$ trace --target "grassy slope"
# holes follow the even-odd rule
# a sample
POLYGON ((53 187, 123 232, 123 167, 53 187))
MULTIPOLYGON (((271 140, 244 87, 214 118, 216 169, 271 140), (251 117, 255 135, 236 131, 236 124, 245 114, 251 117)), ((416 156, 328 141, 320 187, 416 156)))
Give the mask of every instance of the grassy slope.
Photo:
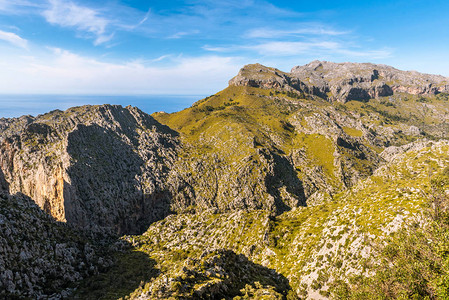
POLYGON ((294 162, 298 178, 303 181, 313 173, 310 193, 314 192, 316 183, 320 189, 324 187, 333 194, 344 187, 355 183, 357 178, 369 175, 375 167, 376 153, 380 153, 388 145, 402 145, 423 137, 432 138, 446 136, 444 120, 449 118, 449 106, 446 100, 435 97, 425 98, 407 95, 401 95, 371 100, 367 103, 353 101, 343 104, 338 103, 332 104, 318 98, 300 99, 300 95, 244 86, 230 86, 222 91, 199 101, 191 107, 173 114, 159 113, 152 114, 158 121, 180 132, 185 145, 189 145, 180 156, 186 158, 219 157, 223 164, 230 167, 232 172, 238 173, 239 161, 253 155, 258 148, 265 148, 279 154, 292 157, 299 156, 305 158, 294 162), (338 136, 351 143, 356 150, 349 150, 335 142, 338 136), (347 177, 354 173, 361 174, 347 180, 342 179, 342 172, 347 177), (319 174, 318 182, 314 173, 319 174))

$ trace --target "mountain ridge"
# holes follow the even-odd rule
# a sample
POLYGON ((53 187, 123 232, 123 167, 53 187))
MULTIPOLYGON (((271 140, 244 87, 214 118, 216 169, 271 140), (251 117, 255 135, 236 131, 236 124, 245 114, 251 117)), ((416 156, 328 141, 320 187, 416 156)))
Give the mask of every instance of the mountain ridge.
POLYGON ((329 101, 346 102, 352 100, 358 100, 365 101, 371 98, 390 96, 396 93, 406 93, 416 95, 435 95, 439 93, 449 93, 449 78, 439 75, 426 74, 413 71, 402 71, 386 65, 366 63, 336 63, 324 61, 314 61, 303 66, 294 66, 289 74, 273 68, 269 68, 259 64, 247 65, 240 70, 238 75, 229 81, 229 85, 246 85, 265 88, 272 88, 317 96, 329 101))

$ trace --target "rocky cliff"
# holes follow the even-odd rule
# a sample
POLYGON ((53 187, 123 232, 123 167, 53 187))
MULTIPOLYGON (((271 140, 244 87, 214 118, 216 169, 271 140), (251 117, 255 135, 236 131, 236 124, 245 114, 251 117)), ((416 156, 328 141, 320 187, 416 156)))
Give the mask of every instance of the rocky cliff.
POLYGON ((449 79, 442 76, 419 73, 415 71, 402 71, 386 65, 379 65, 367 63, 336 63, 324 61, 315 61, 306 65, 293 67, 290 73, 283 72, 257 64, 245 66, 236 77, 230 80, 230 85, 239 85, 282 90, 298 93, 314 95, 330 101, 346 102, 351 100, 366 101, 373 98, 389 96, 399 93, 405 93, 415 95, 434 95, 442 93, 449 93, 449 79))
POLYGON ((168 172, 175 159, 178 144, 176 132, 160 124, 148 115, 133 107, 123 108, 119 106, 105 105, 73 108, 64 112, 56 111, 36 117, 23 117, 16 119, 0 119, 0 165, 11 193, 20 192, 30 197, 45 211, 59 221, 64 221, 82 228, 106 228, 118 233, 137 232, 145 229, 150 223, 167 215, 170 210, 170 198, 166 188, 168 172))

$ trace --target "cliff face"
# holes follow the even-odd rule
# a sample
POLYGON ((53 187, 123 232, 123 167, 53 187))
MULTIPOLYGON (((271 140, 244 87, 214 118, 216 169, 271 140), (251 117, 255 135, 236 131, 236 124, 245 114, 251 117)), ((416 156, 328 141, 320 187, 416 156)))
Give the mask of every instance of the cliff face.
POLYGON ((230 85, 238 85, 277 89, 282 90, 318 96, 329 101, 347 102, 351 100, 366 101, 373 98, 389 96, 398 93, 405 93, 413 95, 435 95, 441 93, 449 93, 449 79, 443 76, 424 74, 413 71, 402 71, 389 66, 366 63, 335 63, 323 61, 315 61, 306 65, 293 67, 290 73, 286 73, 257 64, 245 66, 236 77, 230 80, 230 85))
POLYGON ((130 107, 124 108, 117 106, 106 105, 74 108, 65 112, 55 111, 35 118, 7 119, 2 120, 0 155, 0 166, 9 185, 11 193, 20 192, 30 197, 43 209, 59 221, 63 221, 85 228, 108 228, 118 233, 131 232, 138 232, 145 229, 150 223, 167 215, 170 209, 169 196, 165 186, 168 171, 175 158, 177 145, 177 134, 137 109, 130 107))

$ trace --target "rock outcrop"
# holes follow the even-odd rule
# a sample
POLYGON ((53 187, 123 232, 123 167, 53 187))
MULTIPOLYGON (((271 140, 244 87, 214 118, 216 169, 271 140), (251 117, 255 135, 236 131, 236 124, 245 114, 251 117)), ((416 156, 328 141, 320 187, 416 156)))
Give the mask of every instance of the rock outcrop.
POLYGON ((287 294, 291 289, 287 279, 273 270, 254 263, 242 254, 238 255, 234 252, 230 250, 219 249, 212 251, 208 250, 204 251, 198 259, 192 259, 187 261, 180 274, 167 278, 160 277, 153 283, 150 291, 139 296, 144 299, 169 299, 172 297, 178 297, 182 299, 241 299, 238 297, 245 296, 254 299, 266 298, 269 299, 284 299, 287 294))
POLYGON ((56 111, 36 117, 24 117, 17 119, 2 119, 0 122, 3 129, 0 134, 0 167, 12 193, 20 192, 30 197, 45 211, 59 221, 64 221, 86 229, 105 228, 120 234, 141 232, 152 222, 166 216, 170 210, 170 199, 166 185, 166 177, 175 158, 178 145, 176 133, 136 108, 107 105, 72 108, 64 112, 56 111))
POLYGON ((347 102, 351 100, 366 101, 373 98, 388 96, 398 93, 405 93, 413 95, 435 95, 441 93, 449 93, 449 79, 442 76, 425 74, 414 71, 402 71, 389 66, 366 63, 336 63, 324 61, 315 61, 306 65, 293 67, 290 73, 283 72, 257 64, 244 66, 237 76, 230 80, 229 85, 248 86, 281 90, 318 96, 329 101, 347 102))

